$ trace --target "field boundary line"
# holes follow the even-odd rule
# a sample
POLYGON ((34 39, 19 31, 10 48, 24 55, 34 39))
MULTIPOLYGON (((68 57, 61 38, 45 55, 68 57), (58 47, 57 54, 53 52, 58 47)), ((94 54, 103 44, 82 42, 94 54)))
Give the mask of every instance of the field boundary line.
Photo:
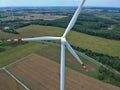
MULTIPOLYGON (((120 75, 120 72, 117 71, 112 69, 113 70, 110 69, 106 66, 100 62, 99 62, 91 57, 79 51, 74 49, 76 53, 80 55, 82 57, 93 63, 99 67, 102 66, 107 69, 110 70, 110 71, 120 75)), ((46 44, 57 46, 60 47, 60 44, 58 44, 53 42, 43 41, 39 41, 46 44)))
POLYGON ((11 73, 5 68, 2 68, 5 72, 11 76, 14 80, 24 88, 27 90, 30 90, 28 87, 19 80, 11 73))
POLYGON ((5 68, 9 66, 17 63, 30 56, 36 53, 32 53, 28 55, 20 59, 19 59, 16 61, 5 66, 0 69, 5 68))

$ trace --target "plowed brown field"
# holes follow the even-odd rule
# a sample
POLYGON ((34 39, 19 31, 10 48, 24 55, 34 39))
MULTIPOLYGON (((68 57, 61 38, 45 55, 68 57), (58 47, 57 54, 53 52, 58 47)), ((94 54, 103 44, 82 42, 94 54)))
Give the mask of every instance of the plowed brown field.
MULTIPOLYGON (((33 54, 28 57, 27 57, 21 61, 16 63, 9 66, 8 65, 8 70, 13 73, 16 77, 26 84, 30 89, 35 90, 59 90, 59 64, 48 59, 40 56, 38 55, 33 54)), ((70 69, 66 68, 66 75, 65 86, 65 90, 120 90, 120 88, 104 83, 98 80, 96 80, 92 78, 79 73, 70 69)))
POLYGON ((41 20, 39 19, 44 20, 54 20, 64 18, 68 16, 57 15, 43 14, 29 14, 25 16, 15 16, 15 19, 30 20, 41 20))
POLYGON ((14 80, 2 70, 0 70, 0 90, 26 90, 23 88, 14 80))

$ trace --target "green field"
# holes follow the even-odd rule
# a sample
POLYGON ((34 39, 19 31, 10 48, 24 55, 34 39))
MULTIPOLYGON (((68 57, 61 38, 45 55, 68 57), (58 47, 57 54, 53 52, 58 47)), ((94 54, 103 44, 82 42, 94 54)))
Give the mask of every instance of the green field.
MULTIPOLYGON (((29 42, 27 43, 22 45, 22 44, 15 45, 11 46, 9 45, 4 46, 0 46, 6 49, 5 51, 0 53, 0 67, 3 67, 16 61, 22 60, 25 57, 33 53, 35 53, 39 55, 43 56, 58 63, 60 63, 60 47, 58 47, 50 45, 34 42, 29 42)), ((75 46, 79 46, 80 48, 89 49, 96 52, 107 54, 114 56, 120 56, 120 41, 111 40, 97 37, 84 34, 73 31, 71 31, 68 36, 67 38, 70 43, 75 46)), ((11 38, 24 37, 28 37, 45 36, 60 36, 63 34, 64 30, 63 28, 52 27, 46 26, 33 25, 22 28, 16 30, 21 34, 19 35, 12 34, 1 32, 0 33, 0 38, 3 39, 11 38)), ((86 64, 89 69, 89 72, 86 72, 82 69, 80 64, 73 58, 71 54, 67 51, 66 56, 66 66, 77 71, 85 74, 86 75, 90 76, 94 78, 98 78, 99 73, 98 68, 99 70, 99 67, 85 59, 81 57, 81 58, 85 64, 86 64)), ((105 81, 107 82, 108 81, 109 83, 109 80, 105 81)), ((114 81, 118 83, 120 82, 114 81)))
POLYGON ((37 50, 38 50, 39 47, 40 49, 44 47, 43 46, 45 47, 46 46, 38 43, 34 44, 35 43, 28 43, 24 45, 19 45, 14 47, 8 46, 4 46, 4 47, 6 50, 5 51, 0 53, 0 67, 2 67, 14 62, 18 60, 19 59, 23 58, 28 55, 35 52, 37 50))
MULTIPOLYGON (((84 49, 88 49, 93 51, 96 52, 110 55, 111 56, 119 56, 120 58, 120 41, 106 39, 98 37, 85 34, 76 32, 75 31, 71 31, 68 36, 68 38, 67 36, 68 40, 70 43, 71 44, 75 46, 77 46, 84 49)), ((17 30, 20 34, 21 35, 7 34, 9 33, 0 32, 0 38, 8 38, 23 37, 28 37, 43 36, 61 36, 63 33, 65 29, 56 27, 44 26, 32 25, 30 26, 18 29, 17 30)))
MULTIPOLYGON (((15 62, 18 61, 22 60, 24 58, 29 55, 34 53, 47 58, 50 60, 54 61, 58 63, 60 63, 60 47, 55 46, 42 43, 32 42, 27 42, 29 43, 22 44, 20 43, 16 45, 13 45, 13 43, 3 46, 0 47, 4 47, 6 50, 5 51, 0 53, 0 68, 4 67, 5 66, 15 62)), ((91 62, 85 59, 79 55, 81 59, 86 65, 89 71, 87 72, 85 71, 73 56, 66 50, 66 66, 76 71, 92 77, 98 79, 99 73, 100 75, 99 71, 99 67, 94 64, 91 62)), ((111 79, 112 78, 107 78, 110 79, 116 83, 120 83, 116 81, 111 79)), ((108 82, 114 84, 111 81, 107 80, 104 82, 108 82)), ((119 84, 118 85, 119 87, 119 84)))
MULTIPOLYGON (((11 46, 4 46, 6 49, 7 50, 1 53, 0 54, 0 68, 4 67, 5 66, 15 62, 21 60, 25 57, 33 53, 35 53, 39 55, 43 56, 58 63, 60 63, 60 47, 58 47, 54 46, 41 43, 34 43, 30 42, 23 45, 11 46)), ((100 67, 98 67, 89 61, 81 57, 81 58, 85 63, 89 69, 89 72, 85 72, 82 68, 81 66, 71 54, 67 51, 66 54, 66 63, 67 67, 71 67, 70 68, 75 70, 79 72, 81 72, 89 76, 91 76, 95 78, 97 78, 98 72, 98 68, 100 67)))

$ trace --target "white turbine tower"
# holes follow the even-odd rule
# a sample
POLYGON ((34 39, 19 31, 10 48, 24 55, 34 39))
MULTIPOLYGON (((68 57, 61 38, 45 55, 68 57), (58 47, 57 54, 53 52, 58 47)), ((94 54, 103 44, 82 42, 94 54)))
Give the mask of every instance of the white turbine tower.
POLYGON ((86 0, 83 0, 80 5, 76 11, 69 24, 67 28, 62 37, 57 37, 47 36, 41 37, 29 38, 25 38, 11 39, 6 40, 9 41, 19 41, 17 42, 24 41, 34 41, 38 42, 36 41, 49 40, 61 40, 61 64, 60 68, 61 66, 60 71, 60 90, 64 90, 65 80, 65 48, 66 46, 69 51, 77 60, 82 66, 83 68, 87 70, 85 64, 83 64, 83 63, 80 59, 79 57, 67 41, 66 38, 66 36, 70 31, 74 25, 80 13, 84 3, 85 3, 86 0))

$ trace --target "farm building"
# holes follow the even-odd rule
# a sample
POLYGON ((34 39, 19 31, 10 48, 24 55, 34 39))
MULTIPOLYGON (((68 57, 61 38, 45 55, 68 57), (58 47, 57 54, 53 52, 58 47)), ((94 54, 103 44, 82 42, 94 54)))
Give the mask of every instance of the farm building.
POLYGON ((7 30, 11 29, 10 28, 9 26, 6 26, 2 29, 7 30))

